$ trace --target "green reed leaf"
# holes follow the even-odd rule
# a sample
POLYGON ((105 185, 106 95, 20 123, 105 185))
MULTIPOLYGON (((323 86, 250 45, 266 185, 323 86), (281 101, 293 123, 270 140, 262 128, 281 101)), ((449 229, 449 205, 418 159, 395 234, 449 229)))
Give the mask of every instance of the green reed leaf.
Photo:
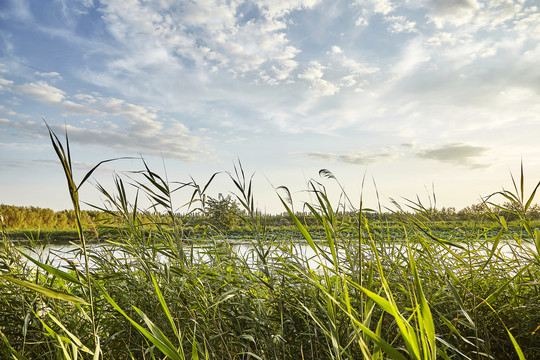
POLYGON ((98 285, 106 300, 136 328, 142 335, 152 343, 167 356, 174 360, 184 360, 183 352, 177 350, 163 334, 146 316, 143 312, 134 306, 134 308, 143 319, 150 329, 150 332, 144 328, 123 311, 120 307, 100 285, 98 285))
POLYGON ((0 275, 0 278, 12 282, 16 284, 27 288, 42 294, 48 297, 62 300, 74 303, 88 305, 88 303, 82 299, 78 297, 61 292, 51 289, 45 287, 40 285, 23 280, 4 275, 0 275))
POLYGON ((75 276, 59 269, 54 268, 51 266, 40 262, 32 258, 32 257, 20 250, 19 249, 19 253, 25 257, 37 266, 41 268, 50 274, 56 276, 60 278, 81 286, 84 286, 75 276))
POLYGON ((537 257, 539 257, 540 259, 540 229, 538 228, 536 228, 534 237, 536 250, 537 257))
POLYGON ((521 348, 512 334, 509 329, 505 327, 505 328, 508 334, 516 352, 520 360, 525 360, 525 357, 523 352, 521 348))

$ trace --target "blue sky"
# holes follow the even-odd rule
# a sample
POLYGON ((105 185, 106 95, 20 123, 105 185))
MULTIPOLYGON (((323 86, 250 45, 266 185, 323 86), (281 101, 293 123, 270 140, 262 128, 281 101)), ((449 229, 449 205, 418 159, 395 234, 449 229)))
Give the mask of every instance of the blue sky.
MULTIPOLYGON (((510 187, 510 170, 517 176, 522 158, 529 186, 540 179, 540 66, 540 10, 536 1, 516 0, 354 0, 255 0, 251 1, 95 0, 8 0, 0 2, 0 203, 58 209, 70 208, 67 191, 42 118, 60 134, 67 128, 79 179, 99 160, 123 156, 143 157, 157 173, 166 173, 171 181, 197 180, 203 184, 215 171, 232 171, 234 162, 240 158, 247 173, 254 172, 256 202, 263 211, 282 212, 273 187, 288 185, 296 201, 307 200, 306 183, 311 177, 328 184, 329 190, 337 193, 337 186, 318 177, 319 169, 331 169, 354 201, 364 200, 374 206, 377 202, 375 182, 383 205, 391 198, 426 198, 433 186, 440 206, 464 207, 493 192, 510 187), (368 179, 362 191, 363 175, 368 179)), ((113 174, 142 168, 141 160, 125 160, 108 164, 95 174, 93 181, 110 185, 113 174)), ((210 196, 234 189, 223 174, 210 189, 210 196)), ((99 194, 90 183, 83 188, 82 200, 100 204, 99 194)))

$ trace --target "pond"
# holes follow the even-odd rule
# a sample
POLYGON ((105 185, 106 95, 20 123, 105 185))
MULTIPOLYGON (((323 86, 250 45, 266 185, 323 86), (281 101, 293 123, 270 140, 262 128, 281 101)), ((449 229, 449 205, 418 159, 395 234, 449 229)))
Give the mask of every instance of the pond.
MULTIPOLYGON (((309 266, 315 268, 320 267, 321 263, 327 265, 329 261, 323 258, 318 259, 315 251, 306 243, 294 243, 293 247, 286 250, 282 246, 270 245, 259 248, 250 243, 242 243, 236 242, 232 244, 204 245, 187 246, 182 248, 182 252, 190 262, 207 263, 214 261, 219 256, 226 257, 229 250, 236 255, 237 259, 242 261, 249 265, 256 265, 260 263, 257 250, 264 252, 268 261, 272 263, 276 258, 288 256, 292 253, 297 257, 309 263, 309 266)), ((84 258, 80 245, 72 244, 49 244, 45 246, 17 246, 22 252, 41 262, 46 263, 54 267, 66 270, 75 267, 83 270, 84 258)), ((128 263, 137 259, 138 255, 133 255, 133 251, 127 251, 122 247, 104 243, 89 243, 86 248, 91 256, 89 262, 91 269, 96 266, 96 256, 101 259, 108 258, 115 261, 128 263)), ((168 257, 165 253, 165 248, 151 250, 152 255, 145 254, 146 258, 150 258, 159 263, 166 263, 168 257)), ((326 246, 321 248, 326 251, 326 246)))
MULTIPOLYGON (((263 264, 262 258, 270 265, 276 266, 285 258, 293 258, 303 266, 317 270, 323 266, 332 266, 331 250, 326 245, 320 245, 321 252, 319 254, 305 242, 293 242, 286 244, 273 244, 258 246, 248 242, 237 242, 231 243, 224 242, 211 245, 202 245, 184 246, 179 250, 189 263, 215 263, 221 259, 234 256, 236 260, 252 267, 257 267, 263 264)), ((134 249, 124 245, 117 245, 106 243, 91 243, 86 246, 90 255, 89 264, 91 269, 96 267, 97 262, 106 261, 127 265, 142 258, 148 259, 158 263, 166 263, 176 249, 162 246, 134 249)), ((24 253, 39 261, 64 270, 76 268, 83 269, 84 259, 81 248, 76 242, 67 244, 49 244, 45 246, 34 246, 22 245, 16 246, 24 253)), ((534 256, 534 246, 529 243, 523 243, 521 248, 516 242, 500 242, 489 261, 498 262, 512 261, 518 258, 534 256)), ((472 257, 481 261, 489 256, 493 248, 493 243, 474 243, 470 244, 459 244, 466 249, 451 247, 456 255, 472 257)), ((399 263, 406 263, 408 259, 406 243, 402 242, 394 242, 377 248, 379 253, 384 253, 384 258, 392 258, 399 263)), ((339 262, 351 261, 351 253, 358 257, 361 253, 365 261, 373 257, 370 247, 366 246, 361 252, 356 251, 348 252, 340 247, 336 253, 339 262)), ((447 258, 449 250, 438 245, 433 250, 437 257, 447 258)), ((420 244, 413 244, 412 249, 417 250, 421 256, 422 250, 420 244)))

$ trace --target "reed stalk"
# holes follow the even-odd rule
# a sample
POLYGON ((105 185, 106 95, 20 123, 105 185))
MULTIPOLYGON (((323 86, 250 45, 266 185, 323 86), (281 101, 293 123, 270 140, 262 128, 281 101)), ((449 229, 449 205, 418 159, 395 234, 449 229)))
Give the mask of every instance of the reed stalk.
POLYGON ((285 186, 277 189, 292 226, 286 232, 267 227, 265 215, 256 208, 252 176, 247 176, 239 162, 229 174, 234 195, 244 211, 239 215, 245 227, 241 246, 226 240, 223 234, 206 225, 204 218, 196 226, 207 229, 197 238, 186 237, 182 208, 188 213, 205 208, 205 200, 216 174, 202 186, 193 181, 173 182, 154 171, 143 161, 143 170, 114 178, 113 190, 97 184, 108 205, 95 205, 111 222, 100 226, 117 231, 115 236, 97 245, 87 243, 81 228, 79 190, 100 163, 75 184, 67 135, 64 145, 48 127, 53 148, 61 162, 75 213, 80 215, 77 221, 82 268, 73 263, 66 269, 52 264, 53 256, 39 250, 37 239, 26 248, 16 247, 5 234, 0 250, 0 355, 17 359, 78 359, 97 358, 132 359, 401 359, 534 359, 540 347, 540 285, 540 232, 526 216, 538 187, 528 196, 524 195, 523 175, 513 192, 500 191, 485 199, 492 221, 464 226, 436 228, 432 219, 435 197, 428 207, 417 201, 398 208, 389 220, 381 211, 366 208, 361 200, 356 208, 333 174, 326 169, 307 185, 313 201, 302 205, 306 219, 296 215, 290 191, 285 186), (519 229, 512 228, 498 210, 496 196, 515 203, 510 211, 519 211, 519 229), (189 201, 177 208, 172 199, 176 191, 187 191, 189 201), (327 189, 325 181, 338 182, 337 202, 327 189), (150 202, 149 208, 141 208, 142 196, 150 202), (128 186, 137 190, 131 198, 128 186))

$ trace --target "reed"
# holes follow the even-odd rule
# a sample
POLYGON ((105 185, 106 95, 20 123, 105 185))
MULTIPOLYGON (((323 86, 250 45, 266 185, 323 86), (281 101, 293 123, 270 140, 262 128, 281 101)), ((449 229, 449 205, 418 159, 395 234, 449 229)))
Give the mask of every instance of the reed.
MULTIPOLYGON (((391 223, 378 211, 354 206, 343 189, 338 202, 333 204, 324 184, 337 180, 329 170, 322 170, 320 179, 308 183, 314 201, 303 206, 317 224, 308 226, 293 212, 291 194, 285 186, 276 191, 296 227, 298 236, 283 232, 277 239, 268 232, 263 214, 255 208, 254 189, 240 162, 229 175, 234 192, 244 211, 239 216, 250 231, 242 251, 208 230, 197 242, 184 235, 185 219, 179 218, 172 200, 174 191, 188 191, 190 201, 182 205, 188 212, 204 209, 206 194, 214 176, 202 187, 194 182, 172 183, 143 164, 143 170, 130 175, 129 182, 117 175, 112 191, 98 184, 108 206, 96 205, 114 224, 115 237, 89 248, 81 228, 77 251, 81 262, 62 269, 52 266, 52 259, 36 243, 28 245, 34 255, 28 255, 3 236, 0 251, 0 353, 4 358, 27 359, 156 359, 458 359, 535 359, 540 349, 540 256, 540 235, 525 216, 537 190, 526 198, 523 193, 523 172, 514 192, 498 192, 486 198, 486 205, 496 222, 474 224, 466 229, 437 231, 430 219, 430 209, 418 202, 407 204, 415 209, 414 215, 397 209, 395 222, 391 223), (523 232, 511 231, 495 205, 497 196, 517 203, 523 232), (139 197, 151 199, 151 206, 141 210, 139 197), (163 224, 155 214, 158 209, 171 219, 163 224), (136 186, 136 196, 128 198, 127 186, 136 186)), ((72 178, 68 141, 64 146, 49 128, 54 148, 63 166, 75 211, 80 213, 78 191, 89 175, 77 186, 72 178)))

